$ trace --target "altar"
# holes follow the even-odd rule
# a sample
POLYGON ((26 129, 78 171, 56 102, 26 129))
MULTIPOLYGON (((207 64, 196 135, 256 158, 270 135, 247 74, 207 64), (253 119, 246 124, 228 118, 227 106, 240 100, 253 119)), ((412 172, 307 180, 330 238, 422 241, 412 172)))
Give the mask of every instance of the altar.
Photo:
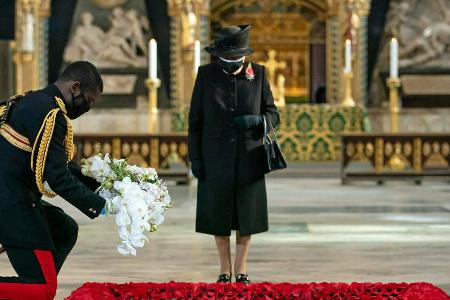
MULTIPOLYGON (((340 159, 341 147, 341 135, 349 133, 359 133, 370 132, 371 128, 367 112, 365 109, 359 106, 352 107, 324 104, 289 104, 284 107, 279 108, 280 118, 280 124, 276 131, 278 140, 281 146, 285 158, 290 161, 336 161, 340 159)), ((172 123, 172 130, 175 132, 187 132, 188 126, 187 122, 189 110, 187 109, 181 112, 177 112, 173 114, 172 123)))

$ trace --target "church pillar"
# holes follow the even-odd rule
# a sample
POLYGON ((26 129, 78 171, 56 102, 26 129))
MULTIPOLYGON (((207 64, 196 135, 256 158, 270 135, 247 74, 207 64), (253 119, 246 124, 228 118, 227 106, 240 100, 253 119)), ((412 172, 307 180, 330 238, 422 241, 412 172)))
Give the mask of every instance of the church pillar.
POLYGON ((357 47, 353 61, 354 69, 355 70, 354 74, 353 89, 354 93, 353 95, 356 103, 363 106, 367 106, 367 97, 368 99, 367 90, 368 76, 367 69, 368 61, 367 52, 368 54, 367 48, 368 44, 367 37, 367 32, 368 16, 370 9, 370 0, 353 0, 357 2, 356 3, 355 12, 359 18, 359 22, 357 30, 357 38, 358 42, 357 47))
POLYGON ((328 0, 327 40, 327 102, 333 104, 340 104, 344 96, 344 81, 343 77, 344 61, 344 48, 345 40, 348 39, 352 41, 352 71, 353 75, 352 86, 352 95, 357 105, 366 105, 367 100, 367 20, 370 7, 370 0, 328 0))
POLYGON ((340 103, 342 97, 343 85, 342 71, 343 67, 343 50, 342 29, 340 15, 342 9, 341 0, 328 0, 328 4, 327 35, 326 39, 327 43, 326 53, 327 69, 326 83, 327 89, 327 103, 334 104, 340 103))
MULTIPOLYGON (((172 106, 180 110, 189 105, 196 74, 194 71, 194 44, 195 40, 200 40, 201 48, 204 48, 209 41, 209 22, 208 18, 209 12, 209 0, 168 0, 168 15, 171 19, 170 31, 171 29, 171 92, 172 106)), ((207 62, 208 56, 201 51, 201 64, 207 62)))
POLYGON ((48 59, 49 31, 50 4, 50 0, 41 0, 39 13, 40 21, 40 27, 39 50, 39 85, 41 88, 46 86, 48 83, 48 59))

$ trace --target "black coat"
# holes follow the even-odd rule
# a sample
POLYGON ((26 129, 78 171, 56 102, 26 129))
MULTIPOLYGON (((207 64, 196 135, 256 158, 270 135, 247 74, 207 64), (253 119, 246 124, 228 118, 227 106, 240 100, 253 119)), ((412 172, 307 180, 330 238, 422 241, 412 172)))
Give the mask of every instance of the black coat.
MULTIPOLYGON (((0 244, 15 247, 55 250, 46 218, 40 193, 35 182, 35 176, 30 167, 31 153, 15 147, 2 136, 0 136, 0 244)), ((90 189, 95 188, 95 182, 81 174, 75 165, 71 165, 71 170, 69 170, 64 144, 67 126, 64 116, 59 112, 57 117, 45 165, 44 178, 55 193, 59 195, 76 207, 90 218, 94 218, 98 216, 105 204, 105 200, 90 189), (85 184, 80 182, 77 177, 83 180, 85 184)), ((12 112, 11 117, 8 123, 14 130, 28 139, 32 146, 47 113, 57 107, 54 97, 64 98, 56 86, 52 85, 45 89, 28 94, 18 101, 12 112)))
POLYGON ((232 126, 233 119, 237 116, 246 115, 264 115, 269 118, 274 126, 278 125, 279 118, 263 66, 251 63, 256 77, 252 80, 248 80, 245 75, 246 63, 242 72, 235 76, 225 73, 216 62, 199 68, 191 103, 189 118, 189 160, 200 160, 203 164, 205 172, 205 180, 199 180, 197 203, 197 214, 196 231, 216 235, 229 235, 232 229, 239 229, 242 235, 258 233, 268 230, 267 213, 267 203, 264 176, 264 155, 262 143, 262 127, 245 131, 232 126))

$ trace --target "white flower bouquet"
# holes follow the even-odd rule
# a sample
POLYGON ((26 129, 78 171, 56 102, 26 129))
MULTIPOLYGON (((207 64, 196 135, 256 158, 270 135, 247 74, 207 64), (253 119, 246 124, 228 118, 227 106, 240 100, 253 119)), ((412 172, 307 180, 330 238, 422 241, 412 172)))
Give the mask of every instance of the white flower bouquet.
POLYGON ((144 233, 156 231, 158 225, 162 224, 164 220, 163 213, 171 206, 171 198, 166 187, 153 168, 142 168, 135 166, 130 166, 125 159, 111 159, 109 154, 99 154, 87 159, 83 159, 81 163, 83 175, 93 178, 102 184, 97 191, 106 201, 105 214, 116 214, 116 222, 121 243, 117 248, 118 252, 123 255, 136 255, 136 248, 142 248, 148 239, 144 233))

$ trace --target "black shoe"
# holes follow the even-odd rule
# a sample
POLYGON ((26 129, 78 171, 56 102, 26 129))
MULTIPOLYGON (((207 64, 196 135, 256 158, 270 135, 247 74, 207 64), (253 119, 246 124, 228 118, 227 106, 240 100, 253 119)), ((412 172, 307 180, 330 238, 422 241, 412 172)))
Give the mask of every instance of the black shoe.
POLYGON ((236 283, 242 283, 246 284, 246 285, 251 283, 251 282, 248 277, 248 274, 237 274, 236 277, 236 283))
POLYGON ((229 274, 220 274, 216 282, 219 283, 231 283, 231 275, 229 274))

